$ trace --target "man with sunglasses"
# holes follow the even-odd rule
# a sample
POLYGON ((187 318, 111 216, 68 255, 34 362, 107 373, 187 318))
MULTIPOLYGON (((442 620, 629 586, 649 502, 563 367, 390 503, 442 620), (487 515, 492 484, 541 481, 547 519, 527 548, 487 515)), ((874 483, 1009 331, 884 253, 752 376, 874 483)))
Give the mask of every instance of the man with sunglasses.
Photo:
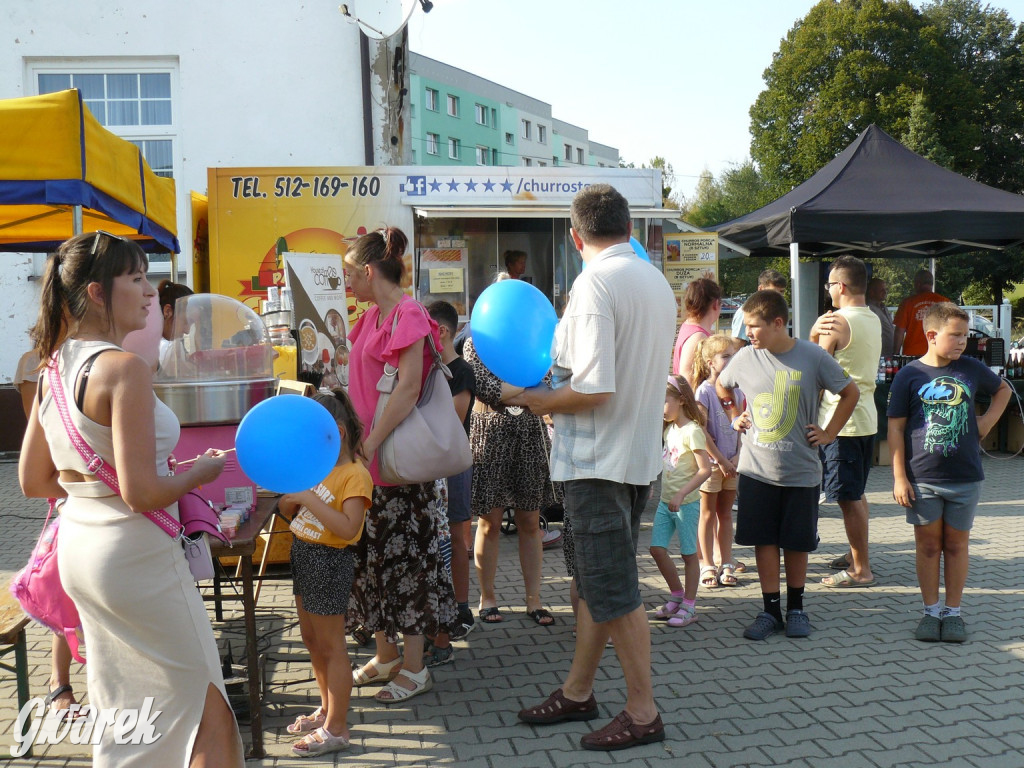
MULTIPOLYGON (((864 494, 867 478, 873 459, 874 436, 877 431, 877 416, 874 395, 878 362, 881 352, 881 326, 878 318, 866 304, 867 270, 863 261, 847 254, 834 261, 825 286, 835 310, 820 316, 811 329, 810 340, 829 352, 857 385, 860 395, 853 413, 840 432, 837 439, 820 450, 824 467, 823 490, 827 501, 838 502, 842 512, 850 549, 848 554, 835 559, 830 564, 838 573, 825 577, 821 583, 830 588, 867 587, 875 582, 868 558, 869 508, 864 494)), ((825 390, 820 406, 819 423, 828 423, 838 403, 838 397, 825 390)))

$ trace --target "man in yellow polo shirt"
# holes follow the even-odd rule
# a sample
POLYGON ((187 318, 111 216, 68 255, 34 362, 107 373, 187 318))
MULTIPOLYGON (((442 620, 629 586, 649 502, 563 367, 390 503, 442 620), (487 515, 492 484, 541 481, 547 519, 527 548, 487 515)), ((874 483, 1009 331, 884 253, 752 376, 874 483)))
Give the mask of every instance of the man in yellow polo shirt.
MULTIPOLYGON (((840 571, 821 580, 824 586, 840 588, 869 586, 875 583, 868 556, 869 509, 864 492, 873 457, 874 436, 877 431, 877 415, 874 399, 876 376, 881 349, 881 328, 879 319, 866 304, 867 271, 863 260, 846 255, 833 262, 826 287, 835 310, 819 317, 811 331, 811 340, 829 352, 857 385, 860 396, 853 413, 835 441, 821 449, 824 472, 823 488, 827 501, 838 502, 842 512, 850 549, 846 556, 832 562, 840 571)), ((825 391, 822 398, 818 423, 828 423, 838 401, 837 396, 825 391)))

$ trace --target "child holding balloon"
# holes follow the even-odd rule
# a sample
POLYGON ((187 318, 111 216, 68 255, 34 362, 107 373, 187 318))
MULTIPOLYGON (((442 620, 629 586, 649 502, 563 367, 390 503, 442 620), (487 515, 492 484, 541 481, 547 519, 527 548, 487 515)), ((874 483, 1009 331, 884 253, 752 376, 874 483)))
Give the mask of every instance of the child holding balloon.
POLYGON ((350 745, 347 720, 353 675, 346 644, 346 613, 354 575, 354 552, 351 546, 361 537, 366 511, 371 505, 373 486, 371 475, 357 457, 362 435, 362 427, 351 402, 343 390, 335 390, 332 395, 317 395, 314 399, 328 410, 337 423, 341 439, 337 465, 315 489, 282 496, 278 507, 285 515, 295 512, 290 528, 295 536, 291 551, 291 563, 301 636, 309 652, 322 703, 311 715, 300 715, 287 729, 288 733, 304 736, 292 748, 293 754, 303 757, 345 750, 350 745))
POLYGON ((654 519, 650 552, 667 584, 671 595, 663 607, 656 612, 655 617, 673 627, 684 627, 696 621, 695 601, 698 588, 697 530, 700 511, 700 486, 711 474, 711 466, 706 447, 703 419, 689 385, 682 376, 668 375, 664 409, 665 425, 661 498, 654 519), (678 535, 681 555, 685 566, 685 590, 681 584, 676 567, 667 551, 673 532, 678 535))

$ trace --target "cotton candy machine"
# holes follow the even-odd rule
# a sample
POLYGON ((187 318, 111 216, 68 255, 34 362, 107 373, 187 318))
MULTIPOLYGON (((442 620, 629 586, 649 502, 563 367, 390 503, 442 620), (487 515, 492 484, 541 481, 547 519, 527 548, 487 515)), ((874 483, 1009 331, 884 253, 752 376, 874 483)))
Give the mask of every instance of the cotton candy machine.
MULTIPOLYGON (((154 377, 154 388, 158 397, 174 411, 181 425, 181 437, 173 453, 179 462, 194 458, 210 448, 225 450, 233 448, 237 425, 250 408, 273 394, 276 382, 273 372, 273 350, 267 330, 259 316, 243 304, 231 298, 214 294, 192 294, 176 301, 172 337, 169 345, 162 353, 158 370, 154 377)), ((213 483, 205 484, 200 492, 216 506, 231 505, 250 507, 255 503, 255 484, 242 472, 234 453, 230 453, 223 474, 213 483)))

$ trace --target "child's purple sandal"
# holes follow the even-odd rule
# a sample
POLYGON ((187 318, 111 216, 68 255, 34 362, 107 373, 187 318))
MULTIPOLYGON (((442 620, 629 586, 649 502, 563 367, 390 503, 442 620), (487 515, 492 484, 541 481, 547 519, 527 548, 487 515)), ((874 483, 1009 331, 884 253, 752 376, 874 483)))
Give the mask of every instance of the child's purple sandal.
POLYGON ((673 600, 669 600, 654 614, 654 618, 658 620, 667 620, 677 613, 681 605, 680 601, 673 600))

